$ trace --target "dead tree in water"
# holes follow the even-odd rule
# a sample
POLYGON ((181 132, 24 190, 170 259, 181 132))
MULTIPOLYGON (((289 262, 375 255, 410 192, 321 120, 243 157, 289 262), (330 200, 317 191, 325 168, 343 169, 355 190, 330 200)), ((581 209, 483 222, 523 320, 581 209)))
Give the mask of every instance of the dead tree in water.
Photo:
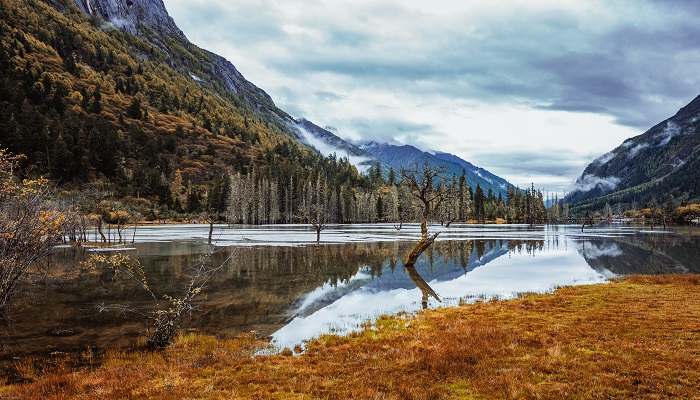
POLYGON ((311 182, 305 187, 304 202, 301 208, 302 214, 301 220, 311 224, 316 234, 316 246, 320 247, 320 239, 321 231, 326 229, 330 217, 332 205, 330 190, 326 182, 319 175, 315 184, 311 182))
MULTIPOLYGON (((452 191, 440 190, 440 183, 445 183, 445 167, 432 168, 426 160, 424 164, 413 169, 402 172, 402 182, 407 185, 413 196, 419 200, 419 205, 421 208, 421 238, 408 255, 404 263, 404 267, 412 278, 412 273, 417 274, 415 268, 415 264, 420 256, 436 239, 440 233, 429 234, 427 224, 432 211, 438 208, 442 203, 450 198, 452 191)), ((423 293, 423 303, 427 306, 427 300, 429 295, 440 301, 440 299, 437 295, 419 275, 420 280, 416 282, 423 293)))

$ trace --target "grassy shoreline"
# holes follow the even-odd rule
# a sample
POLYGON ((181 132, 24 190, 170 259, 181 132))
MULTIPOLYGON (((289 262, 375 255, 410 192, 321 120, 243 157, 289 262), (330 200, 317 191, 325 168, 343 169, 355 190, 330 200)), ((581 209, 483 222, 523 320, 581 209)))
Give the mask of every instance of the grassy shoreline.
MULTIPOLYGON (((634 276, 608 284, 567 287, 545 295, 532 294, 516 300, 483 302, 459 307, 425 311, 410 317, 403 315, 380 318, 374 326, 346 337, 324 336, 308 344, 305 354, 291 357, 289 350, 277 356, 251 357, 255 350, 266 344, 251 334, 227 341, 195 334, 182 335, 172 348, 160 353, 108 351, 98 365, 56 371, 35 377, 31 382, 0 387, 0 398, 298 398, 600 398, 660 398, 667 397, 696 398, 700 392, 700 275, 675 275, 671 276, 634 276)), ((30 366, 25 365, 26 373, 32 373, 30 366)))

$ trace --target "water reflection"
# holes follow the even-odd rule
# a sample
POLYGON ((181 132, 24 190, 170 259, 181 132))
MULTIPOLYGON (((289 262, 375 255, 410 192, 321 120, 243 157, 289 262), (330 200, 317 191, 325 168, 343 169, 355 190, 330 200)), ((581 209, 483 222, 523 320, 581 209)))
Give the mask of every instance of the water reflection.
POLYGON ((700 242, 692 236, 652 232, 637 232, 631 235, 617 238, 593 238, 589 240, 583 240, 578 243, 578 251, 592 268, 598 271, 606 270, 618 275, 635 274, 700 273, 700 242))
POLYGON ((350 284, 337 291, 327 285, 322 285, 298 299, 302 307, 291 312, 294 317, 291 322, 273 334, 274 343, 281 348, 293 346, 325 333, 346 333, 359 329, 368 321, 380 315, 416 311, 421 308, 456 305, 463 301, 470 302, 485 298, 511 298, 525 292, 548 292, 559 286, 603 282, 607 276, 590 268, 580 255, 554 241, 548 248, 545 240, 519 240, 491 239, 437 242, 421 256, 415 266, 400 266, 400 258, 386 260, 375 279, 367 281, 368 270, 361 268, 351 281, 364 284, 350 284), (323 304, 313 304, 316 299, 323 299, 323 304), (316 310, 310 314, 309 309, 316 310))
POLYGON ((404 265, 404 269, 407 273, 409 277, 422 293, 421 304, 423 309, 427 309, 429 297, 433 296, 432 297, 439 302, 441 301, 439 297, 426 281, 422 277, 417 271, 414 265, 404 265))
MULTIPOLYGON (((300 246, 296 237, 293 246, 281 244, 284 236, 294 235, 295 227, 245 229, 245 246, 234 246, 234 233, 228 233, 229 241, 214 258, 217 263, 234 251, 233 262, 215 278, 203 297, 201 311, 185 324, 224 337, 251 330, 272 338, 280 347, 290 347, 325 332, 349 332, 381 314, 415 311, 425 307, 447 306, 489 297, 508 298, 524 292, 546 292, 558 286, 598 282, 616 274, 700 272, 700 236, 682 231, 667 233, 650 232, 638 227, 601 227, 588 230, 582 235, 578 226, 566 227, 485 226, 457 225, 443 231, 438 241, 425 251, 412 268, 403 267, 403 258, 410 251, 420 232, 411 237, 410 226, 398 236, 392 226, 370 225, 345 231, 343 227, 334 227, 334 238, 349 237, 348 243, 325 245, 320 248, 300 246), (358 241, 362 234, 371 241, 358 241), (276 238, 268 245, 263 238, 276 238)), ((94 305, 124 303, 143 308, 150 307, 152 299, 132 282, 116 279, 111 272, 82 270, 75 267, 86 255, 84 249, 67 248, 57 250, 47 267, 51 277, 35 277, 16 298, 11 312, 0 320, 0 357, 5 359, 25 353, 83 349, 87 346, 130 345, 143 327, 143 321, 133 316, 95 313, 94 305)), ((173 234, 165 229, 160 237, 156 226, 148 229, 148 242, 134 243, 129 253, 140 260, 157 294, 177 294, 187 281, 187 269, 198 256, 206 252, 206 237, 185 240, 187 227, 175 228, 176 240, 151 241, 153 237, 167 238, 173 234)))

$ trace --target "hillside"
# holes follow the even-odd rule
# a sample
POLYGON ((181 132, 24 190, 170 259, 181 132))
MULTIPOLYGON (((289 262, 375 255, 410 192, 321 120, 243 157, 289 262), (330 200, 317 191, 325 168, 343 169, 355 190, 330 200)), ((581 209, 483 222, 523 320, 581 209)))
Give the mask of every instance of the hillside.
POLYGON ((573 211, 601 210, 606 203, 628 206, 635 202, 640 206, 644 203, 652 202, 665 203, 671 195, 676 202, 694 200, 700 196, 700 95, 674 115, 658 124, 642 134, 624 141, 621 145, 592 162, 577 180, 575 189, 567 198, 569 202, 574 204, 573 211))
MULTIPOLYGON (((48 176, 65 188, 90 189, 120 197, 142 197, 160 209, 181 208, 185 211, 198 211, 212 206, 211 192, 222 193, 226 171, 256 172, 256 178, 297 183, 285 188, 292 197, 306 181, 320 175, 333 177, 334 185, 358 186, 363 179, 349 162, 324 157, 296 140, 296 132, 288 127, 293 119, 277 108, 267 94, 245 79, 230 62, 190 43, 172 21, 160 0, 140 1, 0 0, 0 144, 13 152, 28 155, 22 170, 25 174, 48 176)), ((213 208, 221 209, 225 199, 219 199, 213 208)))

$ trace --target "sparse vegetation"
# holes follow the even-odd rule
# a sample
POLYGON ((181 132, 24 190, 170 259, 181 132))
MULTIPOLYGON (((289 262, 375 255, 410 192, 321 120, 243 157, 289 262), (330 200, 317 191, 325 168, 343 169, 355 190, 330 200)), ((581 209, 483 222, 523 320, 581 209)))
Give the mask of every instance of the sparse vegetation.
POLYGON ((94 268, 105 265, 116 274, 122 274, 145 290, 153 300, 153 310, 136 309, 129 305, 100 305, 99 312, 116 309, 124 313, 131 313, 138 314, 144 317, 146 325, 143 335, 146 339, 148 348, 152 350, 160 350, 171 346, 176 335, 179 331, 183 320, 190 314, 198 309, 195 303, 195 297, 202 297, 202 292, 216 273, 229 263, 231 254, 219 266, 210 266, 214 249, 210 246, 207 254, 200 256, 190 268, 191 275, 188 283, 180 297, 175 297, 169 294, 162 295, 168 306, 161 305, 161 299, 149 286, 146 274, 138 261, 130 259, 128 255, 119 253, 109 256, 98 254, 91 257, 87 263, 94 268))
POLYGON ((263 343, 252 334, 231 340, 221 340, 194 334, 181 335, 173 347, 162 353, 111 351, 104 355, 99 366, 86 366, 74 373, 55 366, 56 372, 40 370, 35 360, 25 360, 15 365, 33 382, 9 385, 0 389, 0 397, 74 398, 85 396, 106 398, 433 398, 694 398, 700 390, 700 337, 697 333, 697 322, 700 317, 700 278, 696 275, 637 276, 608 284, 563 288, 549 295, 527 295, 517 300, 484 302, 453 308, 422 312, 415 316, 381 317, 373 327, 347 337, 325 336, 310 343, 305 354, 293 358, 288 350, 277 356, 250 357, 263 343))
POLYGON ((21 180, 16 173, 21 155, 13 155, 4 149, 0 149, 0 310, 4 309, 13 293, 29 270, 35 263, 48 255, 52 248, 63 241, 63 235, 68 232, 73 222, 73 210, 54 197, 52 190, 45 179, 21 180))

